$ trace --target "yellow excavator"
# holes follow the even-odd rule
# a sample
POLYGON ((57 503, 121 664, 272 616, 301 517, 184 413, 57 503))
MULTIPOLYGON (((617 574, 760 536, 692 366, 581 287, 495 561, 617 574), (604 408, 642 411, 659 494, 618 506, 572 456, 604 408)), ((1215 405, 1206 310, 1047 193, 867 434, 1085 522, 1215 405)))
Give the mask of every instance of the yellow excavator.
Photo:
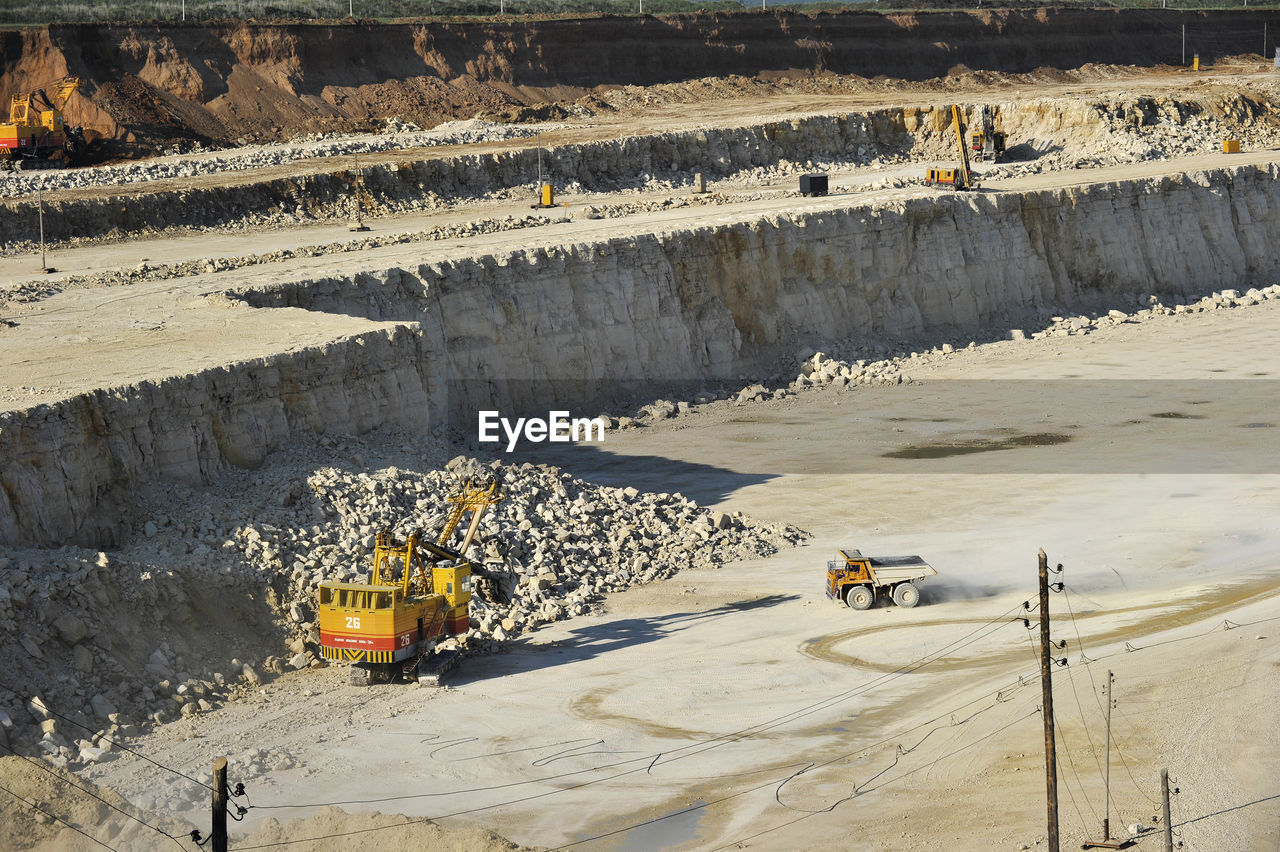
POLYGON ((955 169, 931 168, 926 171, 926 185, 948 187, 956 190, 971 190, 979 187, 979 182, 971 172, 969 152, 965 139, 965 129, 958 105, 952 105, 952 116, 960 158, 960 167, 955 169))
POLYGON ((79 77, 69 76, 58 80, 51 96, 42 88, 12 95, 8 122, 0 125, 0 158, 15 167, 24 162, 47 160, 60 153, 66 164, 72 164, 84 150, 85 141, 81 128, 66 126, 62 110, 80 84, 79 77))
POLYGON ((423 685, 438 685, 443 677, 456 666, 461 652, 436 650, 442 640, 468 632, 473 575, 482 576, 486 573, 464 556, 476 533, 485 510, 503 499, 496 482, 483 487, 469 480, 447 500, 453 505, 437 541, 419 541, 416 533, 399 543, 387 531, 377 533, 373 563, 367 583, 321 582, 318 591, 318 617, 322 655, 330 661, 350 661, 350 682, 357 685, 413 678, 423 685), (461 542, 455 550, 448 544, 467 512, 472 514, 461 542))

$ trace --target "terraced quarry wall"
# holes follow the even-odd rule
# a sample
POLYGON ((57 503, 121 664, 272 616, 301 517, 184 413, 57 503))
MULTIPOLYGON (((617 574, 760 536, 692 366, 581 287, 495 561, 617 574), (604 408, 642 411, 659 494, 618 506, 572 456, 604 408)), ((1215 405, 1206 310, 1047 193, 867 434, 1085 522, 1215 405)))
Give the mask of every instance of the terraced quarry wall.
POLYGON ((599 87, 651 84, 736 75, 776 78, 831 73, 916 80, 943 77, 965 68, 1010 72, 1077 68, 1089 64, 1180 64, 1184 24, 1188 49, 1208 63, 1216 57, 1257 51, 1268 11, 1212 11, 1047 9, 900 13, 704 13, 670 17, 432 21, 396 24, 269 25, 252 23, 67 25, 0 32, 0 92, 24 91, 70 73, 84 80, 82 92, 70 104, 69 117, 119 149, 145 151, 162 140, 232 141, 244 137, 264 139, 333 122, 362 123, 396 114, 427 122, 470 117, 480 110, 577 98, 599 87))
POLYGON ((1277 167, 1244 168, 1023 194, 938 195, 775 216, 729 225, 633 236, 433 264, 415 263, 407 246, 403 264, 310 280, 248 284, 231 294, 265 311, 281 305, 404 322, 404 329, 194 375, 102 391, 0 418, 0 538, 9 543, 110 542, 121 534, 119 509, 132 489, 157 477, 201 482, 232 466, 251 466, 301 433, 364 430, 388 421, 428 431, 446 417, 473 417, 476 406, 545 410, 551 401, 598 411, 607 389, 625 381, 651 386, 656 394, 671 383, 772 373, 801 346, 835 340, 876 342, 923 334, 943 338, 1053 310, 1077 309, 1150 292, 1171 296, 1274 283, 1280 273, 1280 201, 1274 191, 1277 167))
MULTIPOLYGON (((424 159, 393 159, 362 165, 359 189, 350 158, 343 158, 324 171, 262 180, 246 171, 243 181, 175 178, 149 181, 136 193, 111 195, 99 191, 50 193, 43 198, 45 238, 51 240, 137 233, 165 226, 210 226, 245 220, 265 219, 283 210, 321 218, 347 215, 357 192, 366 208, 378 213, 430 205, 430 196, 448 199, 475 197, 515 187, 526 187, 532 195, 540 171, 537 148, 515 150, 424 159)), ((905 123, 922 130, 944 120, 943 111, 928 112, 922 122, 919 110, 893 109, 862 114, 828 115, 735 128, 677 132, 560 146, 547 150, 541 166, 561 184, 569 179, 584 189, 600 191, 640 185, 648 178, 690 180, 695 171, 721 177, 754 167, 774 165, 781 159, 858 161, 874 154, 911 149, 912 140, 905 123)), ((0 201, 0 244, 34 239, 31 222, 37 222, 37 200, 27 197, 0 201)))
MULTIPOLYGON (((532 195, 541 167, 563 192, 610 192, 656 180, 690 186, 696 172, 718 179, 787 161, 865 164, 905 156, 917 159, 953 156, 955 145, 949 108, 943 107, 897 107, 842 114, 826 114, 726 128, 707 128, 548 147, 540 162, 537 148, 434 157, 417 150, 417 157, 380 153, 361 156, 359 173, 346 156, 296 175, 259 177, 252 171, 161 177, 132 184, 124 193, 111 179, 114 169, 90 170, 78 186, 70 172, 71 188, 45 192, 41 201, 28 190, 0 202, 0 246, 35 241, 42 203, 44 239, 54 241, 93 237, 117 237, 175 227, 199 228, 243 222, 267 223, 299 216, 318 219, 348 216, 357 197, 369 216, 434 206, 442 200, 476 198, 518 187, 532 195)), ((1030 159, 1068 150, 1083 155, 1107 151, 1133 157, 1135 148, 1151 140, 1155 119, 1189 138, 1181 124, 1183 111, 1209 119, 1241 117, 1250 127, 1232 126, 1229 132, 1255 150, 1273 145, 1277 110, 1238 97, 1214 99, 1212 105, 1168 103, 1162 116, 1136 102, 1116 106, 1083 100, 1012 102, 993 106, 1000 124, 1018 143, 1018 157, 1030 159), (1145 135, 1116 130, 1116 112, 1136 114, 1145 107, 1153 112, 1145 135)), ((969 107, 965 121, 974 124, 977 108, 969 107)))

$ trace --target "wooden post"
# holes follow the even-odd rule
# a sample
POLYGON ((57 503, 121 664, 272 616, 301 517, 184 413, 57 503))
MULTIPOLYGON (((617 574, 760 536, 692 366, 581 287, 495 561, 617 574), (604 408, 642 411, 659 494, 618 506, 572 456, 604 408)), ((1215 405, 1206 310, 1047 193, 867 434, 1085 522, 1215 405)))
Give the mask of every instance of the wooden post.
POLYGON ((1103 836, 1101 840, 1086 841, 1081 847, 1085 849, 1097 848, 1116 849, 1126 848, 1132 842, 1128 840, 1113 840, 1110 835, 1110 786, 1109 781, 1110 771, 1111 711, 1114 704, 1113 697, 1114 674, 1109 669, 1105 686, 1107 702, 1106 727, 1106 757, 1105 770, 1103 836))
POLYGON ((1170 811, 1170 799, 1168 775, 1167 769, 1162 769, 1161 774, 1162 800, 1162 811, 1164 846, 1165 852, 1173 852, 1172 829, 1170 811))
POLYGON ((227 771, 227 757, 218 757, 213 764, 212 818, 211 837, 211 852, 227 852, 228 847, 227 824, 227 810, 228 796, 226 775, 227 771))
POLYGON ((348 225, 348 230, 354 232, 370 231, 370 227, 364 224, 362 216, 363 207, 365 207, 363 174, 360 170, 358 159, 358 152, 353 152, 354 172, 354 215, 348 225))
POLYGON ((1106 741, 1105 756, 1106 754, 1104 794, 1105 798, 1104 805, 1103 840, 1110 840, 1109 827, 1109 810, 1110 804, 1109 781, 1109 773, 1110 769, 1109 758, 1111 735, 1111 712, 1113 703, 1112 696, 1114 676, 1110 669, 1107 674, 1106 690, 1107 698, 1106 741))
POLYGON ((1048 565, 1047 556, 1041 548, 1038 553, 1042 694, 1045 746, 1047 807, 1047 847, 1050 852, 1059 852, 1058 811, 1056 753, 1053 717, 1051 671, 1052 665, 1050 639, 1048 590, 1048 565))
POLYGON ((42 186, 37 188, 38 204, 39 239, 41 255, 41 270, 47 273, 49 270, 46 259, 46 253, 44 237, 43 220, 42 186))

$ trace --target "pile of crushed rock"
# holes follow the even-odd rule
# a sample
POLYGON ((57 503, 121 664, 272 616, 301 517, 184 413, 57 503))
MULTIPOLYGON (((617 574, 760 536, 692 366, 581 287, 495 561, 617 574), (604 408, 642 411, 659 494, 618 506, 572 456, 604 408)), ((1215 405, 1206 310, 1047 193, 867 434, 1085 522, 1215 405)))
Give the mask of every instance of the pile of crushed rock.
POLYGON ((596 485, 552 467, 478 462, 460 457, 441 470, 436 464, 371 467, 362 457, 372 439, 323 438, 308 458, 303 450, 265 471, 232 476, 210 489, 155 495, 130 544, 113 554, 68 547, 50 551, 7 549, 0 553, 0 646, 11 664, 0 683, 0 753, 9 748, 70 768, 106 760, 146 726, 204 712, 259 686, 273 673, 322 665, 315 602, 320 581, 366 579, 378 530, 434 539, 445 520, 448 494, 467 478, 496 479, 505 498, 486 514, 469 556, 500 579, 496 591, 473 596, 471 630, 457 642, 470 654, 498 652, 506 641, 553 621, 588 613, 612 591, 775 551, 807 538, 801 530, 708 510, 679 494, 654 494, 596 485))
POLYGON ((715 513, 676 493, 643 494, 631 487, 621 489, 592 484, 553 467, 528 464, 506 466, 497 461, 485 467, 459 456, 443 470, 424 475, 391 467, 371 475, 327 468, 312 473, 296 505, 273 522, 242 526, 231 537, 247 561, 289 579, 295 655, 288 663, 296 669, 316 663, 318 632, 313 622, 315 590, 322 580, 361 581, 365 576, 376 533, 385 528, 403 540, 411 531, 430 538, 444 525, 446 505, 441 498, 464 480, 497 481, 504 499, 486 513, 468 557, 506 579, 501 594, 473 596, 471 631, 459 641, 464 648, 491 653, 501 641, 562 618, 587 614, 607 593, 673 576, 680 570, 712 568, 731 561, 773 553, 808 538, 801 530, 754 522, 738 514, 715 513))

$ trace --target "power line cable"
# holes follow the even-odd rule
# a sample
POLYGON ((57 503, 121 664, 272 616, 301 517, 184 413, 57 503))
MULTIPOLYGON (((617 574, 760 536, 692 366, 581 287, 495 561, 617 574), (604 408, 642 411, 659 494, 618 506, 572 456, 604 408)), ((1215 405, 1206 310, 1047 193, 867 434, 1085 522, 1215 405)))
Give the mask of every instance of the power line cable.
MULTIPOLYGON (((1082 797, 1090 811, 1096 819, 1096 811, 1088 797, 1083 785, 1080 781, 1071 753, 1066 743, 1066 738, 1056 717, 1054 723, 1055 728, 1066 752, 1069 766, 1076 780, 1076 784, 1080 788, 1082 797)), ((1077 802, 1064 774, 1063 784, 1082 824, 1087 825, 1077 802)), ((1038 666, 1040 661, 1040 650, 1029 627, 1026 635, 1032 655, 1036 660, 1038 666)))
MULTIPOLYGON (((1054 726, 1058 736, 1058 740, 1067 757, 1067 764, 1075 780, 1076 786, 1080 789, 1081 794, 1095 821, 1097 820, 1097 813, 1088 797, 1084 786, 1079 776, 1071 751, 1060 723, 1055 718, 1054 726)), ((1082 826, 1087 830, 1089 824, 1085 819, 1076 802, 1074 794, 1064 775, 1063 780, 1063 786, 1066 790, 1082 826)))
MULTIPOLYGON (((979 640, 1012 622, 1004 620, 1017 609, 1025 607, 1025 603, 1019 603, 1000 615, 984 623, 964 636, 891 672, 885 673, 866 683, 749 727, 715 737, 694 742, 676 749, 548 776, 467 789, 352 800, 266 805, 255 805, 259 809, 287 809, 381 803, 491 791, 563 779, 587 773, 644 762, 649 772, 656 766, 665 765, 743 740, 825 709, 862 694, 890 680, 919 670, 941 658, 943 654, 979 640), (986 629, 988 634, 971 639, 986 629)), ((620 776, 615 775, 595 781, 606 781, 620 776)), ((574 785, 564 789, 576 789, 582 785, 574 785)), ((638 771, 638 767, 620 774, 638 771)))
MULTIPOLYGON (((1142 646, 1134 646, 1126 641, 1124 651, 1130 653, 1193 639, 1199 639, 1221 630, 1229 630, 1247 626, 1253 626, 1274 621, 1280 620, 1280 615, 1247 622, 1234 622, 1224 619, 1221 625, 1215 626, 1203 632, 1180 637, 1176 637, 1142 646)), ((1119 655, 1119 651, 1099 658, 1104 659, 1119 655)))
MULTIPOLYGON (((1157 805, 1160 803, 1148 793, 1136 780, 1125 758, 1119 742, 1113 738, 1113 742, 1117 754, 1120 758, 1125 771, 1133 785, 1147 800, 1151 805, 1157 805)), ((1123 716, 1128 720, 1128 716, 1122 712, 1123 716)))
MULTIPOLYGON (((519 803, 609 780, 639 771, 639 768, 617 773, 607 778, 596 779, 568 787, 544 792, 529 796, 447 814, 442 814, 393 826, 377 827, 296 840, 292 840, 241 848, 247 850, 285 846, 303 842, 313 842, 417 824, 459 816, 519 803)), ((885 745, 901 736, 936 722, 942 716, 940 715, 880 741, 821 763, 808 766, 800 772, 807 772, 814 768, 821 768, 849 757, 885 745)), ((772 780, 767 783, 750 788, 709 803, 685 809, 680 812, 666 815, 647 821, 642 824, 651 824, 689 811, 698 809, 759 790, 778 783, 772 780)), ((1017 683, 996 691, 992 707, 1005 702, 1012 692, 1022 688, 1031 682, 1020 676, 1017 683)), ((958 712, 988 697, 986 693, 957 707, 951 713, 958 712)), ((572 842, 569 846, 578 845, 595 838, 586 838, 572 842)), ((784 784, 798 773, 793 773, 780 783, 784 784)), ((613 831, 600 836, 607 836, 618 832, 613 831)), ((624 831, 636 826, 631 826, 620 830, 624 831)), ((499 785, 495 788, 515 785, 499 785)), ((453 795, 451 794, 432 794, 436 795, 453 795)), ((647 769, 652 769, 652 762, 647 769)))
POLYGON ((128 818, 172 840, 182 846, 181 841, 174 836, 113 804, 97 794, 73 781, 60 775, 51 768, 43 765, 42 761, 36 760, 20 754, 8 746, 0 743, 0 747, 14 756, 30 764, 52 776, 59 783, 68 785, 82 792, 128 818))
MULTIPOLYGON (((892 783, 910 774, 927 769, 941 761, 944 760, 958 752, 970 747, 983 740, 1000 733, 1020 720, 1014 720, 1010 725, 1006 725, 1005 727, 993 732, 985 737, 960 748, 929 763, 903 773, 890 779, 883 783, 869 788, 855 787, 855 796, 863 792, 868 792, 874 789, 878 789, 890 783, 892 783)), ((736 845, 764 834, 795 823, 801 820, 817 814, 818 813, 827 813, 834 809, 834 807, 853 797, 845 797, 837 801, 837 803, 829 808, 817 810, 812 812, 806 812, 794 820, 789 821, 766 831, 755 834, 750 837, 737 840, 732 843, 728 844, 728 846, 736 845)), ((869 746, 854 752, 844 755, 806 769, 800 772, 807 772, 813 769, 829 765, 840 760, 845 759, 853 754, 861 753, 875 747, 876 746, 869 746)), ((895 755, 895 759, 893 763, 877 774, 872 778, 878 777, 893 766, 897 764, 901 756, 901 753, 895 755)), ((689 811, 698 809, 699 806, 694 806, 667 816, 674 816, 689 812, 689 811)), ((1083 796, 1085 794, 1084 788, 1079 779, 1078 772, 1076 776, 1077 783, 1080 787, 1083 796)), ((793 778, 802 773, 800 773, 795 773, 787 779, 783 781, 783 786, 793 778)), ((1003 690, 996 692, 997 699, 996 703, 1001 703, 1001 699, 1000 697, 1003 690)), ((581 843, 594 838, 588 838, 568 845, 577 845, 581 843)), ((1026 684, 1020 676, 1019 682, 1016 688, 1026 684)), ((660 817, 655 820, 648 821, 643 824, 650 824, 664 818, 665 817, 660 817)), ((1078 805, 1076 805, 1077 813, 1083 821, 1083 817, 1079 810, 1078 805)), ((791 807, 786 805, 779 800, 777 801, 785 807, 791 807)), ((635 826, 621 829, 623 832, 630 828, 634 828, 635 826)), ((1036 712, 1040 712, 1040 710, 1038 709, 1029 715, 1035 715, 1036 712)), ((1068 785, 1068 794, 1072 796, 1070 788, 1068 785)), ((728 848, 727 846, 717 847, 720 849, 728 848)), ((921 742, 929 736, 927 733, 925 738, 922 738, 921 742)), ((1034 642, 1032 649, 1034 653, 1034 642)), ((927 721, 922 724, 929 724, 927 721)), ((742 793, 749 792, 751 791, 743 791, 742 793)), ((611 832, 611 834, 617 833, 616 830, 615 832, 611 832)), ((777 799, 777 795, 775 793, 775 799, 777 799)), ((1072 795, 1073 803, 1074 804, 1074 798, 1072 795)), ((994 703, 991 707, 995 707, 994 703)), ((1068 754, 1069 760, 1071 756, 1068 754)), ((752 788, 756 790, 760 788, 752 788)), ((1086 794, 1086 802, 1088 802, 1086 794)), ((1090 804, 1090 808, 1092 811, 1092 807, 1090 804)), ((931 721, 936 721, 936 717, 935 719, 931 721)), ((918 728, 922 726, 915 726, 918 728)), ((973 702, 969 702, 971 705, 973 702)), ((991 709, 990 707, 985 709, 991 709)))
MULTIPOLYGON (((1030 713, 1015 720, 983 737, 957 749, 927 764, 904 772, 874 787, 865 788, 857 787, 857 795, 879 789, 898 781, 916 772, 930 767, 1007 730, 1014 725, 1041 712, 1038 707, 1030 713)), ((725 849, 738 848, 749 841, 789 826, 827 811, 823 811, 816 813, 806 813, 794 819, 748 836, 735 839, 730 842, 714 848, 711 852, 720 852, 725 849)))
POLYGON ((28 800, 4 786, 0 784, 0 789, 26 804, 33 809, 42 813, 70 828, 88 839, 94 843, 113 852, 117 852, 114 848, 95 838, 79 827, 41 807, 37 804, 28 800))
MULTIPOLYGON (((638 771, 638 768, 623 771, 607 778, 594 779, 572 786, 551 791, 547 791, 529 796, 513 800, 509 800, 488 805, 436 816, 431 818, 427 818, 412 821, 395 826, 376 827, 368 829, 362 829, 349 832, 338 833, 314 838, 309 838, 287 841, 282 841, 270 844, 264 844, 252 847, 244 847, 247 849, 256 849, 291 845, 296 843, 305 842, 311 842, 338 837, 343 837, 366 833, 385 829, 424 823, 433 820, 443 819, 470 814, 477 812, 524 802, 540 798, 569 790, 576 789, 609 780, 638 771)), ((860 793, 882 788, 888 784, 893 783, 916 772, 929 768, 955 754, 1006 730, 1013 725, 1024 718, 1028 718, 1042 711, 1038 708, 1026 716, 1016 720, 1001 728, 971 743, 961 747, 935 760, 923 765, 899 774, 874 787, 864 789, 858 788, 855 793, 855 796, 860 793)), ((743 735, 739 739, 749 736, 751 732, 758 732, 783 723, 788 720, 794 718, 800 718, 805 714, 800 711, 793 711, 793 713, 785 715, 781 717, 774 717, 777 721, 773 724, 767 726, 763 724, 751 727, 732 734, 706 740, 694 744, 677 751, 684 751, 691 747, 695 747, 699 745, 706 745, 711 748, 717 747, 716 743, 724 744, 724 741, 737 741, 737 739, 727 740, 728 737, 734 737, 741 733, 743 735)), ((586 771, 591 771, 625 765, 634 761, 628 760, 605 766, 595 767, 585 770, 580 770, 576 772, 564 773, 560 775, 542 779, 533 779, 529 781, 515 782, 509 784, 497 785, 486 788, 481 788, 472 791, 464 790, 447 793, 442 793, 422 794, 418 796, 392 797, 395 798, 418 798, 422 796, 430 796, 453 795, 468 792, 475 792, 496 789, 500 789, 534 782, 540 780, 547 780, 579 774, 586 771)), ((797 773, 793 773, 781 782, 784 785, 791 779, 802 773, 810 771, 815 768, 821 768, 832 764, 841 760, 845 760, 854 755, 868 751, 873 748, 886 744, 902 734, 901 733, 893 737, 889 738, 876 744, 869 745, 854 751, 845 754, 824 762, 804 769, 797 773)), ((953 645, 960 644, 964 639, 971 639, 972 642, 964 642, 964 644, 971 644, 995 631, 990 629, 989 633, 977 638, 972 638, 978 633, 991 627, 999 619, 993 619, 955 642, 951 643, 938 651, 920 658, 914 662, 926 665, 933 660, 928 659, 934 657, 948 649, 953 645)), ((804 813, 795 819, 747 838, 735 841, 729 845, 731 846, 770 832, 810 817, 820 813, 829 812, 835 808, 830 808, 811 813, 809 812, 804 813)), ((841 698, 848 697, 862 689, 874 685, 879 681, 887 677, 908 673, 910 671, 917 670, 910 667, 916 663, 913 663, 885 675, 869 684, 863 686, 837 695, 835 698, 841 698)), ((693 806, 663 817, 659 817, 648 821, 640 825, 645 825, 660 821, 665 818, 668 818, 679 815, 708 806, 714 803, 704 803, 703 805, 693 806)), ((771 781, 769 784, 759 785, 721 799, 716 801, 716 803, 740 796, 761 789, 775 783, 771 781)), ((822 709, 827 706, 831 706, 830 702, 834 699, 827 699, 802 709, 802 711, 816 712, 817 710, 812 708, 822 709)), ((985 709, 991 709, 997 704, 1002 703, 1008 699, 1004 695, 1006 690, 997 690, 995 703, 991 707, 985 709)), ((1024 676, 1020 676, 1018 683, 1009 688, 1015 690, 1024 686, 1032 681, 1026 680, 1024 676)), ((664 753, 658 753, 649 764, 646 771, 651 771, 655 765, 658 765, 658 759, 662 757, 664 753)), ((913 730, 916 730, 937 720, 940 716, 933 719, 913 727, 902 733, 907 733, 913 730)), ((983 696, 960 706, 961 708, 969 706, 987 696, 983 696)), ((579 845, 592 839, 591 837, 583 840, 576 841, 568 846, 579 845)), ((1249 625, 1276 619, 1263 619, 1256 622, 1252 622, 1244 623, 1249 625)), ((291 806, 265 806, 268 807, 300 807, 303 805, 293 805, 291 806)), ((358 802, 338 802, 332 804, 353 804, 358 802)), ((847 801, 850 797, 846 797, 838 801, 837 804, 847 801)), ((1179 641, 1186 638, 1197 638, 1195 637, 1180 637, 1180 639, 1166 641, 1179 641)), ((630 826, 620 830, 625 831, 637 826, 630 826)), ((883 770, 872 777, 877 777, 885 771, 883 770)), ((898 756, 895 756, 895 761, 891 766, 897 763, 898 756)), ((1023 607, 1029 609, 1028 605, 1024 602, 1023 607)), ((1012 609, 1004 614, 1006 616, 1013 611, 1012 609)), ((618 833, 617 830, 609 833, 609 835, 618 833)), ((1124 652, 1115 652, 1112 656, 1117 655, 1124 652)), ((723 846, 718 848, 723 849, 728 847, 723 846)), ((385 801, 390 799, 384 799, 378 801, 385 801)), ((1200 636, 1207 635, 1207 634, 1199 634, 1200 636)), ((1143 650, 1141 649, 1131 649, 1134 650, 1143 650)), ((784 804, 783 807, 789 807, 784 804)))
MULTIPOLYGON (((54 711, 42 697, 41 701, 45 710, 48 714, 89 732, 102 741, 104 741, 157 767, 186 779, 208 790, 213 791, 211 786, 178 770, 172 768, 142 754, 103 734, 99 736, 98 731, 74 719, 54 711)), ((11 691, 17 693, 14 689, 6 684, 0 684, 11 691)))
MULTIPOLYGON (((780 796, 781 790, 787 783, 803 774, 832 765, 857 754, 863 754, 889 743, 906 733, 937 721, 941 715, 903 732, 856 750, 820 763, 811 763, 803 769, 788 776, 775 789, 775 801, 786 810, 799 811, 804 815, 800 819, 832 811, 838 806, 860 794, 863 790, 860 786, 854 785, 853 793, 838 800, 826 808, 814 809, 800 809, 782 802, 780 796)), ((627 826, 594 836, 580 839, 556 848, 554 852, 651 824, 709 806, 762 788, 756 787, 715 801, 693 806, 640 823, 627 826)), ((886 772, 898 763, 903 755, 911 753, 934 732, 941 729, 967 723, 978 715, 1004 702, 998 697, 1003 690, 998 690, 996 702, 987 707, 977 711, 958 723, 954 722, 931 729, 922 739, 909 749, 903 750, 899 745, 892 763, 872 776, 869 780, 873 780, 886 772)), ((967 707, 988 696, 983 695, 960 706, 957 710, 967 707)), ((1020 683, 1010 688, 1017 689, 1024 685, 1020 678, 1020 683)), ((927 768, 939 761, 934 761, 919 768, 927 768)))
MULTIPOLYGON (((1086 674, 1090 680, 1091 690, 1096 700, 1098 695, 1097 686, 1089 667, 1092 662, 1084 653, 1084 644, 1077 625, 1075 613, 1070 601, 1070 592, 1064 582, 1063 587, 1064 601, 1067 607, 1073 631, 1077 638, 1077 645, 1086 674)), ((1090 732, 1090 728, 1074 681, 1075 673, 1073 669, 1068 674, 1068 682, 1072 691, 1092 758, 1098 770, 1100 777, 1106 777, 1090 732)), ((1095 820, 1098 814, 1089 801, 1083 785, 1077 773, 1076 780, 1095 820)), ((1109 791, 1104 791, 1104 796, 1107 800, 1103 805, 1109 807, 1111 803, 1109 791)), ((1108 691, 1108 701, 1111 700, 1110 692, 1111 688, 1109 680, 1108 691)), ((1071 769, 1076 772, 1073 760, 1071 769)), ((1070 751, 1067 758, 1071 760, 1070 751)))

